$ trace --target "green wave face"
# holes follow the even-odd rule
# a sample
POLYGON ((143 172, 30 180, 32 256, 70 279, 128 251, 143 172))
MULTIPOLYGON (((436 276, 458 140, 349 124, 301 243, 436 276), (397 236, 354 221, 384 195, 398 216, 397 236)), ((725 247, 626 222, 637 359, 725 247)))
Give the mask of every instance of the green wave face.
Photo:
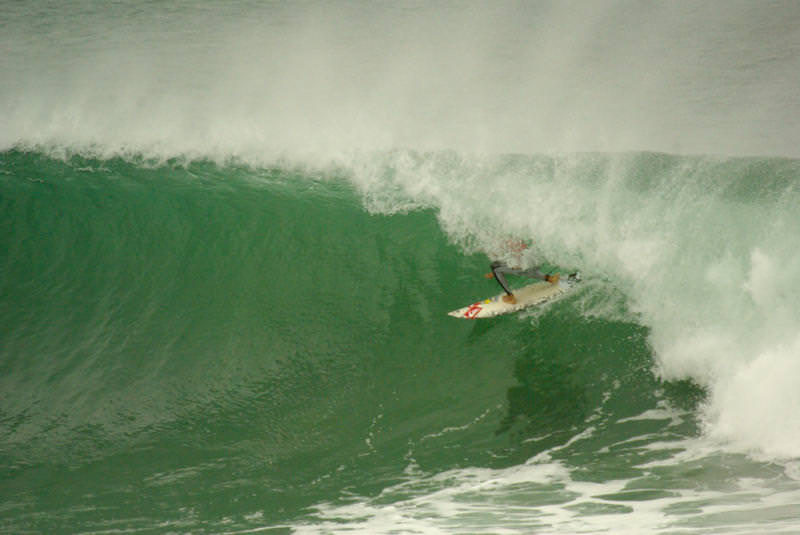
MULTIPOLYGON (((573 517, 589 523, 636 511, 644 524, 659 521, 641 508, 655 499, 662 516, 685 507, 697 526, 713 528, 719 517, 689 505, 699 499, 718 509, 731 499, 749 502, 742 478, 754 478, 760 491, 791 499, 799 490, 791 481, 792 429, 760 422, 765 443, 749 437, 750 420, 778 414, 791 419, 792 386, 763 367, 769 362, 791 376, 792 304, 769 284, 796 276, 795 250, 781 247, 798 222, 791 200, 797 196, 796 163, 791 160, 715 160, 649 154, 500 157, 478 163, 449 153, 374 154, 350 168, 264 167, 192 161, 148 163, 140 159, 53 158, 42 153, 11 151, 2 156, 2 309, 2 484, 11 500, 2 517, 11 530, 82 531, 111 528, 210 531, 272 527, 295 531, 335 530, 340 521, 357 531, 390 530, 386 506, 398 512, 402 527, 410 529, 474 529, 475 515, 490 526, 535 527, 538 514, 557 514, 551 527, 567 529, 573 517), (484 322, 453 320, 445 312, 499 290, 483 277, 500 235, 521 237, 531 242, 526 258, 582 269, 585 279, 577 291, 541 309, 484 322), (487 190, 507 211, 487 209, 482 173, 503 179, 511 192, 487 190), (433 513, 424 521, 414 510, 452 506, 464 520, 455 524, 433 513), (506 517, 510 503, 528 504, 529 518, 506 517), (745 410, 732 395, 764 388, 745 410), (743 455, 754 443, 770 461, 743 455), (551 204, 529 202, 550 188, 551 204), (750 186, 754 173, 763 173, 760 187, 750 186), (437 187, 428 169, 440 169, 437 187), (682 186, 686 168, 695 180, 682 186), (728 427, 734 410, 740 427, 728 427), (447 188, 460 176, 462 189, 447 188)), ((782 525, 766 508, 752 504, 758 518, 782 525)))

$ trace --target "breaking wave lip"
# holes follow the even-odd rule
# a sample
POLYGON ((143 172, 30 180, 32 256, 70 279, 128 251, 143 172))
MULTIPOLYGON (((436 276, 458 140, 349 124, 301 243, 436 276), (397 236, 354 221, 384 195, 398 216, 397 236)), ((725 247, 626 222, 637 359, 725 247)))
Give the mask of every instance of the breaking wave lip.
POLYGON ((800 162, 788 159, 689 157, 650 153, 618 154, 579 154, 550 156, 460 157, 450 152, 426 157, 401 154, 355 177, 369 207, 381 213, 409 201, 436 208, 442 229, 468 250, 491 251, 501 236, 519 236, 534 241, 537 254, 609 281, 624 294, 635 319, 648 327, 658 375, 666 379, 690 378, 707 387, 709 397, 704 411, 706 432, 712 437, 739 445, 742 449, 785 459, 800 456, 800 415, 792 409, 800 403, 795 385, 800 378, 800 343, 797 307, 800 297, 800 254, 792 243, 800 231, 800 218, 794 208, 800 200, 800 162))

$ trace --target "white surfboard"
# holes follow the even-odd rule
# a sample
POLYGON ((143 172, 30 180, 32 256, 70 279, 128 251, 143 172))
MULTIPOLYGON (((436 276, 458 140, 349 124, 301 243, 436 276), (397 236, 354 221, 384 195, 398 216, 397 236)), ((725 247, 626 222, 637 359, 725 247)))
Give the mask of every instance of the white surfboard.
POLYGON ((502 297, 505 293, 476 302, 468 306, 449 312, 448 315, 464 319, 477 319, 493 317, 518 311, 533 306, 543 304, 556 298, 568 291, 580 280, 580 275, 563 276, 556 284, 540 281, 518 289, 514 290, 516 304, 509 304, 503 301, 502 297))

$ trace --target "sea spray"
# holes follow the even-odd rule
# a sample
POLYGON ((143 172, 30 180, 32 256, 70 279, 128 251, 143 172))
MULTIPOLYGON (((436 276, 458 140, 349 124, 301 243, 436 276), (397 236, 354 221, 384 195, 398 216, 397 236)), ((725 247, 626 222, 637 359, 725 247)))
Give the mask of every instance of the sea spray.
POLYGON ((352 150, 457 150, 469 153, 514 153, 654 151, 689 154, 798 156, 800 126, 795 88, 800 84, 797 28, 800 14, 790 3, 755 7, 748 2, 655 5, 608 2, 581 5, 554 3, 441 3, 406 7, 358 2, 339 7, 317 2, 289 5, 209 2, 140 8, 123 2, 94 9, 80 3, 15 2, 5 6, 0 71, 1 150, 23 143, 102 147, 109 154, 132 150, 170 156, 185 154, 218 159, 233 155, 257 162, 265 155, 287 154, 308 158, 337 155, 352 150))

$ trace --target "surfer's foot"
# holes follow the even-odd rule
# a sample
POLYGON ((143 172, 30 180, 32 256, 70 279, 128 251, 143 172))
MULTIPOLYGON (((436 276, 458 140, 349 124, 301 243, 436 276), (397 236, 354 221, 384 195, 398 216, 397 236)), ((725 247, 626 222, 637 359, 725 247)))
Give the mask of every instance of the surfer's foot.
POLYGON ((557 273, 553 275, 546 275, 545 279, 546 281, 552 283, 550 284, 555 284, 559 283, 560 275, 561 274, 557 273))
POLYGON ((505 294, 507 295, 503 295, 502 299, 505 303, 510 304, 516 304, 516 299, 514 295, 512 294, 505 294))

